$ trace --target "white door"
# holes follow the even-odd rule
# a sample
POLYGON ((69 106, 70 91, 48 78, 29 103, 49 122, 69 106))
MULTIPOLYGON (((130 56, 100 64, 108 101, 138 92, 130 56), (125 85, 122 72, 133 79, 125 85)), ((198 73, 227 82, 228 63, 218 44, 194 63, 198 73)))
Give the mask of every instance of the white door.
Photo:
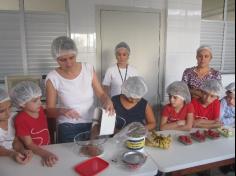
POLYGON ((130 54, 129 64, 133 66, 137 69, 140 76, 144 77, 149 89, 148 94, 144 97, 153 105, 157 105, 158 95, 158 65, 160 52, 160 14, 153 12, 127 11, 111 10, 102 10, 101 13, 100 25, 101 41, 101 64, 102 80, 104 76, 106 69, 113 64, 117 62, 116 61, 114 53, 114 49, 117 44, 122 41, 126 42, 130 46, 131 50, 131 56, 130 54))

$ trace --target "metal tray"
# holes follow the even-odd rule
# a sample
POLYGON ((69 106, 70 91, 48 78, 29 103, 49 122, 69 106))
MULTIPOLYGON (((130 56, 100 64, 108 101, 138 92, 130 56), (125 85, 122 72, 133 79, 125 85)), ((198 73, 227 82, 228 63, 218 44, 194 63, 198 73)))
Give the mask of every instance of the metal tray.
POLYGON ((126 164, 139 165, 143 164, 146 160, 146 156, 142 153, 137 151, 126 151, 128 152, 124 152, 122 155, 122 161, 126 163, 126 164))

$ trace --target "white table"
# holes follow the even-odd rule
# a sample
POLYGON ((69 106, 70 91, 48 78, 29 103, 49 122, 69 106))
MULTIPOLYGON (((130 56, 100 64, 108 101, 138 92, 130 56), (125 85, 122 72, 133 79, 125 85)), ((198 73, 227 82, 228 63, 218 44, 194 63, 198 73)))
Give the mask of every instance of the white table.
MULTIPOLYGON (((218 139, 213 140, 211 139, 206 139, 206 141, 202 143, 198 143, 198 142, 193 140, 193 145, 185 145, 177 141, 177 137, 182 134, 189 134, 189 132, 173 131, 170 130, 166 131, 158 132, 166 135, 167 134, 172 134, 172 143, 171 147, 167 150, 160 149, 156 148, 146 147, 146 151, 153 159, 156 163, 159 170, 165 173, 177 171, 200 166, 203 168, 202 166, 209 164, 227 160, 235 158, 235 137, 231 137, 227 138, 222 136, 218 139)), ((192 132, 197 130, 198 129, 193 129, 192 132)))
MULTIPOLYGON (((41 166, 40 160, 41 161, 39 157, 35 155, 30 163, 26 165, 20 165, 16 163, 11 159, 7 157, 0 157, 0 176, 15 176, 13 175, 22 176, 55 176, 53 175, 62 176, 72 176, 79 175, 74 171, 73 167, 77 164, 89 158, 85 157, 79 156, 78 151, 75 144, 71 143, 65 144, 57 144, 53 145, 45 146, 45 148, 54 153, 59 157, 59 161, 54 167, 50 168, 41 166)), ((137 170, 133 171, 128 169, 121 165, 116 164, 111 161, 116 155, 119 150, 118 145, 110 140, 104 146, 106 152, 100 157, 104 159, 110 163, 109 167, 98 175, 101 176, 153 176, 158 172, 155 162, 149 156, 148 158, 143 166, 137 170)))

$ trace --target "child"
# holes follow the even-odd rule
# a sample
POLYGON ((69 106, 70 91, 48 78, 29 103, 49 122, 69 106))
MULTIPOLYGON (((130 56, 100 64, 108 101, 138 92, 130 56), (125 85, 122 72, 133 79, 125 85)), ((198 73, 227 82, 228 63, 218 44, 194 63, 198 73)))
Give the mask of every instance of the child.
POLYGON ((15 122, 16 134, 23 142, 26 147, 31 150, 42 158, 42 164, 51 167, 55 164, 58 159, 57 156, 50 152, 45 150, 40 147, 42 145, 48 145, 50 142, 50 138, 46 119, 43 108, 42 109, 40 98, 41 94, 41 90, 38 85, 32 82, 28 81, 24 81, 17 84, 12 90, 10 95, 14 104, 18 107, 22 109, 16 117, 15 122))
POLYGON ((2 89, 0 89, 0 156, 7 156, 11 157, 17 162, 21 164, 25 164, 29 162, 31 160, 32 156, 32 152, 29 150, 25 150, 23 146, 19 140, 15 137, 15 131, 13 123, 13 114, 10 113, 11 104, 10 99, 6 92, 2 89))
POLYGON ((226 90, 226 95, 221 101, 221 121, 222 121, 224 125, 233 126, 235 125, 235 84, 234 82, 230 84, 225 88, 226 90))
POLYGON ((223 93, 223 88, 221 84, 216 80, 207 80, 205 81, 204 81, 201 87, 202 95, 202 97, 198 99, 193 99, 192 102, 193 105, 195 110, 195 116, 194 127, 199 128, 217 128, 221 126, 222 125, 220 121, 220 103, 219 99, 223 93))
POLYGON ((180 81, 176 81, 171 84, 167 87, 167 92, 169 96, 169 99, 170 103, 165 106, 163 110, 162 115, 161 121, 160 130, 181 130, 185 131, 191 130, 193 124, 194 116, 194 110, 193 106, 190 102, 191 100, 191 96, 188 87, 184 82, 180 81))
POLYGON ((134 77, 130 77, 123 83, 121 88, 122 92, 122 94, 118 95, 112 97, 113 104, 117 115, 118 116, 126 120, 126 125, 127 125, 132 122, 140 122, 145 125, 148 130, 153 130, 156 126, 156 122, 154 114, 152 108, 144 98, 142 98, 147 92, 147 87, 145 83, 141 77, 135 76, 134 77))

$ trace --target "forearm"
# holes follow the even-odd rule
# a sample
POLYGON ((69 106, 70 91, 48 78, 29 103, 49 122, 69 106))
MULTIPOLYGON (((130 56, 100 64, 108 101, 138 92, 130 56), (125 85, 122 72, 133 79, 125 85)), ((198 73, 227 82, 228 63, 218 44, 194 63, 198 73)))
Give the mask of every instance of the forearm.
POLYGON ((25 150, 24 145, 17 139, 15 139, 13 143, 13 149, 18 152, 20 152, 20 153, 25 150))
POLYGON ((176 130, 178 128, 178 124, 175 122, 171 122, 173 123, 169 123, 163 124, 161 125, 160 130, 176 130))
POLYGON ((156 128, 156 123, 150 123, 144 126, 146 127, 149 131, 150 131, 156 128))
POLYGON ((27 145, 26 144, 27 149, 31 150, 31 151, 37 155, 42 156, 40 157, 44 157, 47 156, 50 152, 47 151, 36 145, 32 143, 27 145))
POLYGON ((210 120, 196 120, 194 123, 194 127, 197 128, 209 128, 207 129, 213 128, 217 128, 221 126, 220 123, 221 122, 210 120))
POLYGON ((0 147, 0 156, 7 156, 12 157, 14 155, 15 151, 11 150, 9 150, 1 146, 0 147))

